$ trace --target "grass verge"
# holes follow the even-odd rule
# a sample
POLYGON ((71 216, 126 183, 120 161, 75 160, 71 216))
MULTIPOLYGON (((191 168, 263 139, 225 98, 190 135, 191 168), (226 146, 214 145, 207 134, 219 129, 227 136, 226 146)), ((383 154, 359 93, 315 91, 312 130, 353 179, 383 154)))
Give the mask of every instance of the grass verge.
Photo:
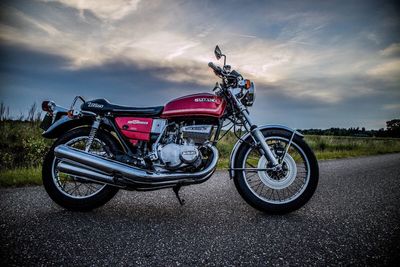
POLYGON ((18 186, 35 185, 40 185, 42 184, 41 175, 41 167, 38 167, 34 168, 20 168, 0 171, 0 187, 18 186))

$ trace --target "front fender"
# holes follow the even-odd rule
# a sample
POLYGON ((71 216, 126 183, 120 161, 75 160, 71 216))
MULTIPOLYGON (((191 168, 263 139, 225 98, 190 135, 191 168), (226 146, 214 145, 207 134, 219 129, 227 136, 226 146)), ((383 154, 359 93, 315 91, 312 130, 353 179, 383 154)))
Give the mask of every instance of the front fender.
MULTIPOLYGON (((233 178, 235 174, 235 172, 233 169, 234 165, 234 161, 236 157, 236 154, 239 149, 244 143, 242 140, 246 140, 250 135, 250 131, 240 138, 235 144, 233 148, 230 156, 229 173, 231 178, 233 178)), ((296 135, 302 138, 304 137, 302 134, 291 128, 283 125, 264 125, 258 127, 261 131, 267 129, 273 129, 285 131, 292 133, 295 132, 296 135)))
POLYGON ((74 128, 76 128, 82 126, 91 125, 93 122, 93 117, 89 117, 69 118, 66 114, 59 119, 54 122, 49 128, 42 133, 42 136, 46 138, 52 139, 57 138, 63 134, 64 133, 74 128))

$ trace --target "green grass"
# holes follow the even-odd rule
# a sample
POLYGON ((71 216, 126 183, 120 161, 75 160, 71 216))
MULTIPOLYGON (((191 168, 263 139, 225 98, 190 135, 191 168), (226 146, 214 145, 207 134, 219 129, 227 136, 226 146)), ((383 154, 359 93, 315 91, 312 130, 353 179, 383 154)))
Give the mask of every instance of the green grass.
POLYGON ((382 138, 360 137, 323 136, 314 136, 310 135, 305 137, 306 141, 314 151, 319 160, 331 159, 335 159, 383 154, 400 152, 400 139, 392 138, 382 138))
MULTIPOLYGON (((400 139, 390 138, 336 137, 338 136, 315 136, 311 135, 305 137, 307 143, 311 146, 319 160, 335 159, 364 156, 392 153, 400 152, 400 139)), ((17 167, 12 169, 8 169, 0 171, 0 187, 13 186, 36 185, 41 185, 41 167, 17 167)), ((227 134, 229 135, 218 143, 218 147, 220 154, 220 159, 218 165, 218 169, 226 169, 229 165, 229 159, 230 153, 236 140, 233 134, 227 134)))
POLYGON ((40 185, 42 184, 41 175, 41 167, 35 167, 37 168, 31 167, 33 168, 20 168, 8 170, 4 170, 0 171, 0 187, 18 186, 35 185, 40 185))

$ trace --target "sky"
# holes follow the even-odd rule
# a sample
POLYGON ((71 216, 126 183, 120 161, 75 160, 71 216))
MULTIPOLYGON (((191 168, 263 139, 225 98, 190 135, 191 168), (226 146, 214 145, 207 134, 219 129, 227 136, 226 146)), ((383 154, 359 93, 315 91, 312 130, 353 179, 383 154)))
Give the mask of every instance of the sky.
POLYGON ((75 95, 82 95, 85 99, 106 98, 113 103, 131 106, 157 106, 183 95, 201 92, 210 92, 218 79, 206 65, 210 61, 218 63, 213 54, 214 48, 218 43, 231 67, 256 84, 256 102, 250 110, 256 124, 283 124, 296 128, 365 127, 369 129, 384 128, 387 120, 400 118, 400 4, 395 1, 234 1, 196 0, 188 1, 151 0, 49 0, 23 1, 18 0, 0 2, 0 101, 9 106, 12 116, 27 112, 32 103, 50 99, 63 106, 69 106, 75 95))

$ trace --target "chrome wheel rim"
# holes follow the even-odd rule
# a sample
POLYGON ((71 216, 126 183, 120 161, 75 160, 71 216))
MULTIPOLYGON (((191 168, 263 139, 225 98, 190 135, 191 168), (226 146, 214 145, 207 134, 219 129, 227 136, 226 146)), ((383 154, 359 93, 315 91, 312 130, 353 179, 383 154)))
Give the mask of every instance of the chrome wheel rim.
MULTIPOLYGON (((52 173, 53 181, 59 191, 63 194, 71 198, 78 199, 82 199, 89 198, 99 193, 106 185, 102 183, 97 183, 77 177, 77 176, 66 174, 58 170, 57 166, 60 160, 55 157, 53 161, 52 168, 52 173)), ((104 149, 105 143, 100 141, 99 139, 95 138, 89 151, 89 152, 101 156, 110 157, 104 149)), ((88 136, 75 137, 77 138, 72 139, 64 144, 78 149, 84 150, 88 136)))
MULTIPOLYGON (((265 171, 261 171, 243 170, 243 175, 246 186, 257 198, 265 202, 273 204, 284 204, 293 201, 299 197, 306 189, 310 179, 310 166, 309 161, 304 152, 298 145, 293 142, 290 147, 285 157, 282 162, 283 172, 265 171)), ((247 168, 252 169, 257 168, 259 169, 267 167, 267 161, 264 156, 260 155, 256 148, 250 148, 245 155, 242 168, 246 169, 247 168)), ((275 156, 277 157, 277 152, 275 151, 275 147, 278 143, 284 149, 289 142, 289 139, 281 137, 276 136, 266 138, 266 141, 275 156)))

